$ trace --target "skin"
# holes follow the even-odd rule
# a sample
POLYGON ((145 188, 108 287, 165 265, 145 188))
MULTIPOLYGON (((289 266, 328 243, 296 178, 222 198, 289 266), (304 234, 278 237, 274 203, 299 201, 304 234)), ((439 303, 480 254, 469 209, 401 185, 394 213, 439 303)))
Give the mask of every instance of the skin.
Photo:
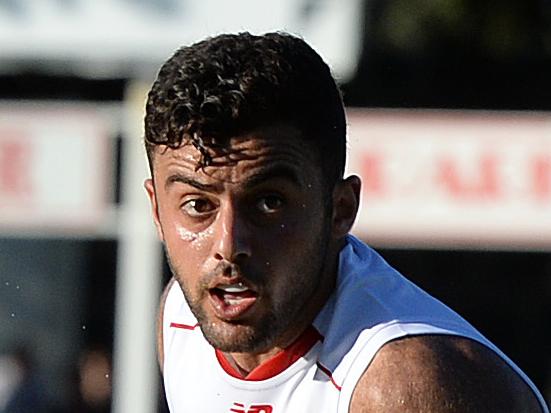
MULTIPOLYGON (((158 351, 161 368, 163 364, 162 315, 166 295, 172 283, 178 282, 201 325, 202 332, 212 345, 222 350, 229 362, 244 375, 294 341, 311 323, 333 290, 336 278, 338 253, 359 209, 360 179, 353 176, 339 182, 329 193, 330 209, 325 202, 320 164, 309 147, 299 139, 299 131, 287 125, 278 125, 232 139, 226 151, 212 151, 214 165, 197 170, 198 152, 191 144, 176 149, 158 148, 153 160, 153 178, 145 182, 159 236, 163 243, 174 274, 162 297, 158 321, 158 351), (227 320, 217 314, 209 297, 209 285, 238 279, 258 293, 257 303, 237 320, 227 320)), ((468 339, 449 336, 420 336, 396 340, 382 347, 360 379, 353 393, 349 411, 353 413, 429 412, 433 413, 526 412, 541 412, 535 396, 525 383, 491 350, 468 339)))
POLYGON ((531 413, 542 412, 534 394, 523 380, 491 350, 469 339, 450 336, 438 336, 429 335, 400 339, 383 346, 365 372, 355 388, 350 405, 350 412, 357 413, 385 412, 390 413, 501 413, 505 412, 518 413, 531 413))
POLYGON ((145 186, 151 201, 154 219, 160 238, 163 242, 174 275, 199 322, 205 338, 215 347, 223 351, 233 366, 245 374, 292 343, 311 323, 334 289, 338 254, 357 213, 360 182, 356 176, 342 181, 331 191, 326 190, 322 181, 321 167, 313 150, 299 138, 299 131, 287 125, 278 125, 232 139, 226 150, 212 151, 213 165, 202 169, 196 169, 200 153, 190 144, 177 149, 157 148, 153 164, 153 180, 146 181, 145 186), (210 289, 219 283, 230 283, 240 281, 257 293, 257 301, 250 310, 236 319, 228 319, 217 313, 209 294, 210 289), (326 198, 333 208, 326 208, 326 198))

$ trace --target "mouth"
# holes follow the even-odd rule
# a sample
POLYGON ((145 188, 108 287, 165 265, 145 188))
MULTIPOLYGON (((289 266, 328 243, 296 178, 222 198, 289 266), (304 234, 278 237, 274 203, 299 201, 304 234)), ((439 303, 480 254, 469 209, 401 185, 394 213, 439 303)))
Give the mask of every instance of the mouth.
POLYGON ((258 297, 258 293, 250 288, 242 282, 234 282, 236 283, 223 284, 221 283, 208 290, 211 304, 217 317, 225 321, 235 321, 244 316, 252 307, 257 301, 258 297))

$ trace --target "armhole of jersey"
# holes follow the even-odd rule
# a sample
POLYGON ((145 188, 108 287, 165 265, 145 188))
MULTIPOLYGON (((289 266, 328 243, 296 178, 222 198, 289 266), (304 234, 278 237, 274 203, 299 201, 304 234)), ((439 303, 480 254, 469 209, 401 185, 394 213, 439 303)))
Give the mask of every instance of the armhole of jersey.
POLYGON ((544 398, 535 385, 523 371, 510 359, 494 345, 482 336, 471 331, 466 330, 460 326, 454 325, 449 325, 445 326, 420 323, 396 323, 388 325, 366 341, 361 344, 361 335, 358 340, 360 347, 350 366, 343 382, 337 410, 338 413, 348 413, 353 393, 357 384, 365 370, 368 368, 376 354, 384 345, 391 341, 409 336, 435 334, 440 335, 448 335, 467 338, 475 341, 483 345, 491 350, 495 353, 504 361, 522 378, 532 391, 536 397, 542 409, 543 413, 550 413, 544 398))
POLYGON ((393 324, 382 329, 373 336, 370 337, 366 340, 362 340, 362 334, 368 335, 367 330, 361 334, 356 343, 361 345, 356 355, 353 359, 342 383, 341 388, 337 411, 339 413, 348 413, 350 408, 351 399, 356 386, 362 375, 369 366, 378 351, 388 342, 408 335, 407 331, 401 328, 401 324, 393 324))

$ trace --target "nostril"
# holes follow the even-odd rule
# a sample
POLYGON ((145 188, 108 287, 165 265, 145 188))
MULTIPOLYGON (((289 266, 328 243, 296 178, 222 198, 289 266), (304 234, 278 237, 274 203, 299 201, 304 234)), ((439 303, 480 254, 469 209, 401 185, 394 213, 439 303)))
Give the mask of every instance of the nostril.
POLYGON ((224 258, 221 254, 217 253, 215 253, 215 259, 220 260, 224 260, 224 258))

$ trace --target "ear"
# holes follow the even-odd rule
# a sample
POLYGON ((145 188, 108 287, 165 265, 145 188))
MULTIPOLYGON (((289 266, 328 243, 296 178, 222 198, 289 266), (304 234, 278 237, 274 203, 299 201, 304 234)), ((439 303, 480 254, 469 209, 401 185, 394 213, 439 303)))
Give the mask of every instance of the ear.
POLYGON ((336 184, 333 193, 333 215, 332 219, 333 233, 334 236, 339 239, 345 236, 351 229, 356 217, 359 207, 361 187, 361 179, 357 176, 353 175, 336 184))
POLYGON ((144 182, 144 186, 148 195, 151 205, 152 214, 153 218, 157 231, 159 239, 164 243, 164 238, 159 216, 158 204, 155 189, 154 183, 152 179, 146 179, 144 182))

